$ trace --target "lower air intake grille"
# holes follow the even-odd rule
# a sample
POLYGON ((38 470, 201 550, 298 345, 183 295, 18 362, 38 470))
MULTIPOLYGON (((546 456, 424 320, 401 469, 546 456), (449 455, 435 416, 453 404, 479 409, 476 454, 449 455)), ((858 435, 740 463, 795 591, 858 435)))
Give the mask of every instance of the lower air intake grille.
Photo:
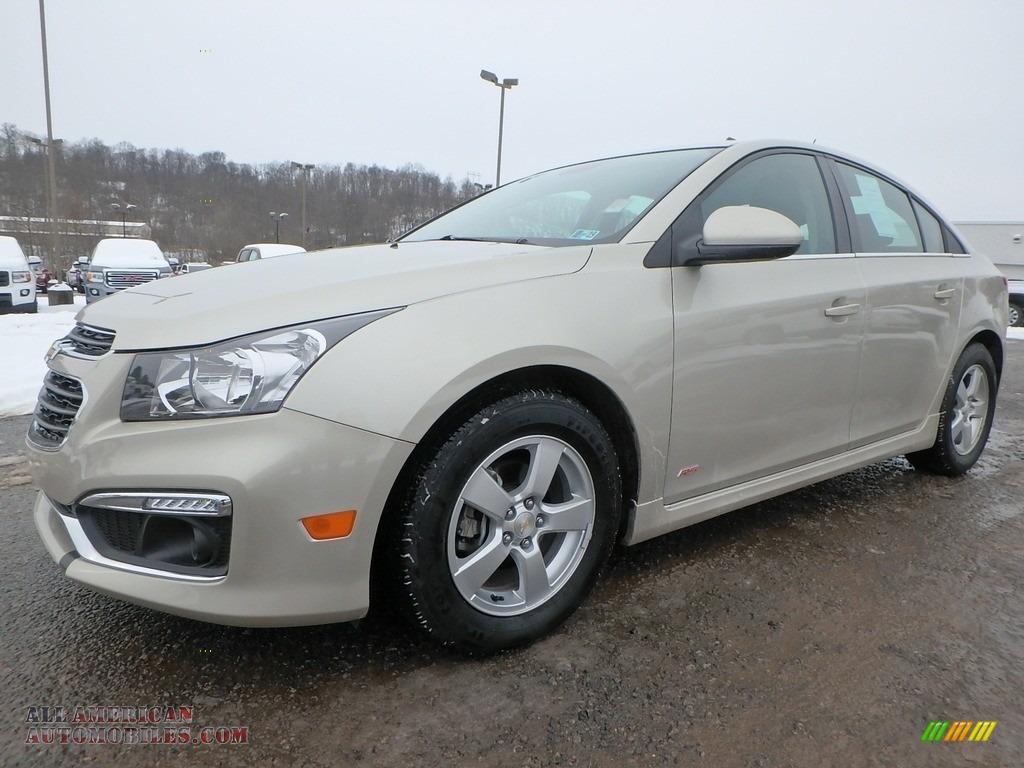
POLYGON ((141 512, 108 509, 78 504, 75 508, 75 512, 89 540, 99 553, 108 558, 129 564, 181 574, 210 577, 224 576, 227 572, 233 519, 229 516, 217 517, 149 514, 141 512))

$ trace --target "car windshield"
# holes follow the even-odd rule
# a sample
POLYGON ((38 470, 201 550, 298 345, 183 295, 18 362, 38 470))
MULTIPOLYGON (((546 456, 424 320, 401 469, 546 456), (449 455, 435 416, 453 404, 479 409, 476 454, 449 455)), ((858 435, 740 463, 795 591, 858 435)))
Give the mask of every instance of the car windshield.
POLYGON ((399 238, 402 243, 435 240, 473 240, 551 245, 572 245, 584 242, 616 242, 652 206, 702 163, 718 152, 719 148, 702 148, 620 157, 569 166, 541 173, 512 182, 471 200, 399 238))

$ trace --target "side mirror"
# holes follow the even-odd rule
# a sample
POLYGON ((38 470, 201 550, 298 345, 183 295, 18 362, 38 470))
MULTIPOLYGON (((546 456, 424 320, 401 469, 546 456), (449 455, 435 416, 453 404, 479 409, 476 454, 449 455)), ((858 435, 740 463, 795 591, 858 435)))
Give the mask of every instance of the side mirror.
POLYGON ((789 256, 796 252, 805 240, 801 229, 787 217, 775 211, 751 206, 725 206, 714 211, 705 222, 701 241, 697 243, 698 255, 687 259, 683 265, 696 265, 719 262, 769 260, 789 256))

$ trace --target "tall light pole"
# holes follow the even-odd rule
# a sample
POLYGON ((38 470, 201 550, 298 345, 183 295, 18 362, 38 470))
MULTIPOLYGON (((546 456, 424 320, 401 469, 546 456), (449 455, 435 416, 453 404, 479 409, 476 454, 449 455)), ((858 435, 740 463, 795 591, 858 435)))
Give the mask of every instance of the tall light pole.
POLYGON ((503 121, 505 97, 505 92, 515 86, 519 84, 518 78, 506 78, 500 81, 496 74, 485 70, 481 70, 480 75, 481 78, 495 85, 501 89, 497 159, 496 178, 495 187, 500 186, 500 176, 503 130, 503 121))
POLYGON ((303 164, 292 161, 291 166, 293 170, 300 170, 303 174, 302 199, 302 210, 301 214, 302 220, 302 233, 301 244, 304 249, 306 245, 306 233, 307 229, 306 222, 306 188, 310 172, 316 167, 312 164, 303 164))
POLYGON ((63 143, 62 139, 53 140, 52 144, 46 139, 42 139, 32 136, 26 136, 28 141, 39 146, 42 152, 43 160, 43 188, 47 212, 46 216, 49 221, 51 243, 51 247, 55 247, 53 238, 55 237, 56 229, 54 216, 55 196, 51 196, 52 185, 50 179, 54 169, 54 162, 50 160, 50 155, 56 151, 63 143))
POLYGON ((279 234, 279 228, 281 220, 288 217, 288 214, 283 212, 274 212, 270 212, 270 217, 275 221, 275 242, 280 243, 279 234))
POLYGON ((133 204, 126 204, 123 206, 118 203, 112 203, 111 207, 115 212, 115 214, 120 214, 122 219, 122 237, 126 239, 126 217, 138 207, 133 204))
POLYGON ((39 0, 40 22, 43 65, 45 102, 47 129, 47 150, 49 185, 49 215, 51 222, 51 229, 53 256, 52 268, 57 269, 57 261, 60 257, 61 243, 58 227, 57 195, 55 161, 55 144, 53 136, 49 81, 45 18, 44 0, 39 0))

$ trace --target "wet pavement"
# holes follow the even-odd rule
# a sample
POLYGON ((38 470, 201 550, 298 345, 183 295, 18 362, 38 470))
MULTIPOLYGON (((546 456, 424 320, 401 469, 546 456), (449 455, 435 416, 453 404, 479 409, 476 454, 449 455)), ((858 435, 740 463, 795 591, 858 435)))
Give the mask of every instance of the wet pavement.
MULTIPOLYGON (((161 614, 95 594, 64 579, 37 539, 29 514, 34 494, 23 458, 26 418, 0 419, 0 517, 4 532, 0 593, 0 765, 7 766, 618 766, 1024 766, 1024 470, 1024 342, 1010 342, 998 413, 987 453, 969 476, 953 480, 917 474, 897 458, 620 552, 588 602, 561 631, 525 650, 487 659, 465 659, 437 649, 388 618, 352 625, 276 630, 217 627, 161 614), (87 707, 138 707, 162 722, 93 729, 93 736, 178 740, 179 744, 41 744, 53 731, 43 722, 58 705, 66 716, 138 719, 138 711, 88 711, 87 707), (929 721, 997 721, 986 743, 921 742, 929 721), (246 744, 189 743, 201 734, 213 741, 245 738, 246 744)), ((64 730, 71 742, 87 733, 64 730)))

